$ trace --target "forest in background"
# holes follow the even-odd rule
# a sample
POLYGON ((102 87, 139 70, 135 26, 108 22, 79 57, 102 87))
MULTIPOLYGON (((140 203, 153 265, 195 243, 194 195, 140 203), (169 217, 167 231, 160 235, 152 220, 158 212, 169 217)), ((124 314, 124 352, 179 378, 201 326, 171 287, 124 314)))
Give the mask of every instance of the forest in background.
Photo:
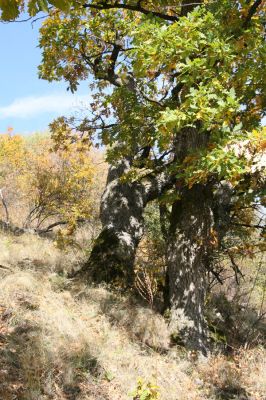
POLYGON ((1 270, 1 335, 2 383, 0 393, 4 399, 88 399, 92 398, 148 400, 165 399, 263 399, 265 395, 265 210, 265 128, 261 125, 265 114, 265 5, 263 1, 194 1, 188 2, 146 1, 20 1, 0 2, 3 21, 10 23, 27 10, 30 19, 43 18, 39 41, 42 57, 38 76, 48 81, 66 81, 70 91, 74 93, 82 80, 89 80, 92 98, 85 117, 60 117, 50 124, 50 133, 24 137, 9 131, 1 136, 0 156, 2 253, 1 270))

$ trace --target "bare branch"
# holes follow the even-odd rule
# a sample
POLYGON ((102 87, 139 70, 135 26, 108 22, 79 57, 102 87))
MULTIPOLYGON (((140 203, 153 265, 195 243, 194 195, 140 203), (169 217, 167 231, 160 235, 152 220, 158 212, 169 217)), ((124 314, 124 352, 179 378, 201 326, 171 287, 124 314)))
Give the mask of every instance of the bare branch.
POLYGON ((265 226, 259 225, 260 224, 256 225, 257 224, 253 225, 251 224, 241 223, 231 222, 232 225, 237 226, 251 228, 261 229, 265 229, 265 226))
POLYGON ((238 275, 240 275, 244 280, 244 276, 241 271, 239 267, 235 261, 235 260, 232 254, 228 251, 227 253, 230 259, 232 267, 234 271, 235 275, 235 278, 238 285, 239 283, 238 275))

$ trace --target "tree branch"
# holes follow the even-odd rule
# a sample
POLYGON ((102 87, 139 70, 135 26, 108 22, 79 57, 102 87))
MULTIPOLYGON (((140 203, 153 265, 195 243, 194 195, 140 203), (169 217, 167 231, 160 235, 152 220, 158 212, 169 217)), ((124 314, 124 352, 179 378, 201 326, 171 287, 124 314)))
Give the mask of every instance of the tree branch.
POLYGON ((122 4, 117 2, 114 4, 109 4, 106 2, 100 2, 102 3, 94 4, 89 4, 87 3, 82 6, 85 8, 90 8, 99 10, 118 9, 123 9, 131 11, 139 12, 143 14, 148 15, 150 14, 154 16, 168 21, 175 22, 179 20, 179 17, 154 11, 148 10, 144 8, 141 6, 141 2, 139 2, 135 5, 122 4))
POLYGON ((240 275, 244 280, 244 276, 241 271, 239 267, 235 261, 233 256, 228 250, 227 253, 230 259, 233 270, 235 274, 235 278, 238 285, 239 283, 238 275, 240 275))
POLYGON ((263 226, 258 224, 256 225, 257 224, 253 225, 244 223, 239 223, 231 222, 232 225, 237 226, 251 228, 261 229, 265 229, 265 226, 263 226))
POLYGON ((249 23, 250 23, 252 18, 261 4, 262 4, 262 0, 256 0, 250 8, 246 18, 243 24, 243 27, 244 29, 248 27, 249 23))
POLYGON ((50 232, 55 227, 63 225, 67 225, 68 222, 66 221, 59 221, 54 223, 53 223, 49 225, 49 226, 44 229, 39 230, 37 231, 39 234, 46 233, 50 232))
MULTIPOLYGON (((219 272, 215 271, 212 267, 208 266, 207 269, 208 272, 212 273, 212 274, 218 282, 219 283, 222 285, 223 285, 223 281, 220 276, 219 272)), ((212 281, 211 284, 213 283, 212 281)))
POLYGON ((117 86, 120 86, 117 78, 118 78, 115 73, 115 70, 116 62, 118 58, 121 47, 119 44, 114 44, 112 52, 110 58, 110 65, 108 68, 107 72, 108 80, 112 83, 117 86))
POLYGON ((140 93, 143 98, 144 99, 149 102, 154 104, 162 108, 164 108, 164 106, 160 101, 150 98, 147 96, 140 90, 139 91, 140 93))

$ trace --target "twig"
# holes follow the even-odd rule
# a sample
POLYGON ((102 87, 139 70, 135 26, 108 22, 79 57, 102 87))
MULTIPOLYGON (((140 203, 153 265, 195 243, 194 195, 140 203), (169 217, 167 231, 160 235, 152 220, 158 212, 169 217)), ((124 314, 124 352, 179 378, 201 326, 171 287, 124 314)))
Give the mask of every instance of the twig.
POLYGON ((256 225, 257 224, 253 225, 244 223, 237 223, 231 222, 232 225, 245 227, 249 228, 264 229, 265 229, 265 226, 259 225, 260 224, 256 225))
POLYGON ((243 27, 244 29, 248 27, 249 23, 250 23, 252 18, 261 4, 262 4, 262 0, 256 0, 250 8, 247 16, 243 24, 243 27))

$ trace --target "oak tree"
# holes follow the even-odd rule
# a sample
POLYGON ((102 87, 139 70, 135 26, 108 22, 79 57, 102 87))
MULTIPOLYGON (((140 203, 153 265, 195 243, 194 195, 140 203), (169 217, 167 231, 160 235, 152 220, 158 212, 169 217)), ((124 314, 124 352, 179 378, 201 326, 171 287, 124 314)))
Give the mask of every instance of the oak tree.
POLYGON ((94 97, 87 117, 79 124, 73 119, 60 118, 51 125, 58 146, 79 136, 83 140, 98 140, 108 147, 108 159, 111 164, 101 210, 103 229, 91 255, 87 267, 96 279, 111 281, 123 278, 128 284, 132 284, 135 251, 143 232, 142 212, 147 202, 164 194, 164 199, 170 204, 169 227, 167 243, 169 305, 171 310, 170 324, 173 334, 179 335, 189 347, 207 351, 207 329, 203 314, 206 294, 206 270, 211 269, 214 257, 230 227, 230 214, 232 199, 252 204, 260 198, 265 178, 265 162, 263 158, 265 147, 265 130, 261 129, 261 121, 265 114, 265 5, 263 1, 226 0, 218 1, 198 0, 186 1, 142 1, 93 0, 53 3, 56 7, 49 8, 49 15, 41 27, 40 46, 44 55, 39 71, 41 78, 49 80, 66 80, 71 91, 75 91, 80 81, 90 79, 94 97))

